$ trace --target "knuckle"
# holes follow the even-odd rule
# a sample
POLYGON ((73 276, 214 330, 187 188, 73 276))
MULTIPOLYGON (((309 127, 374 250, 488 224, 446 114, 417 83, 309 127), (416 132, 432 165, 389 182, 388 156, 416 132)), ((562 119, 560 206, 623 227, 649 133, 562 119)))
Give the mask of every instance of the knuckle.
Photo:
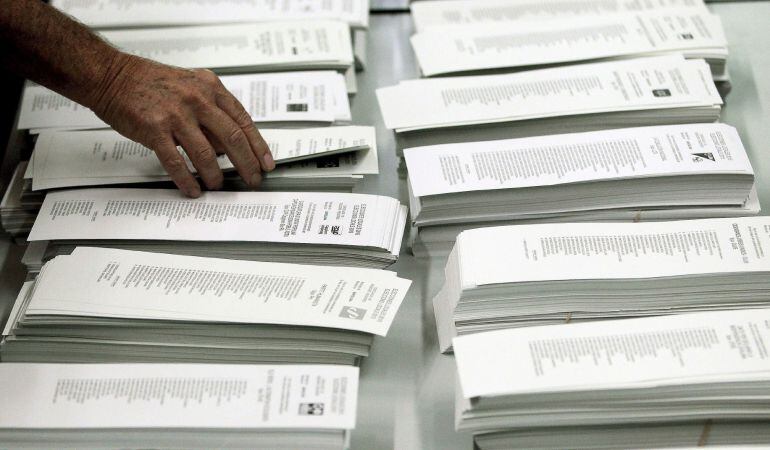
POLYGON ((200 148, 196 153, 197 159, 199 163, 204 165, 215 164, 217 159, 215 151, 210 147, 200 148))
POLYGON ((226 143, 230 146, 236 147, 244 145, 247 141, 244 133, 242 129, 239 128, 232 130, 228 133, 226 143))
POLYGON ((240 108, 240 112, 237 114, 236 121, 241 127, 246 129, 253 128, 254 124, 252 119, 249 113, 242 108, 240 108))
POLYGON ((208 69, 199 69, 195 71, 197 78, 210 85, 219 85, 219 79, 217 75, 212 71, 208 69))
POLYGON ((168 113, 159 111, 155 111, 145 117, 146 124, 150 129, 163 130, 167 129, 171 124, 171 117, 168 113))
POLYGON ((186 165, 182 159, 179 155, 170 155, 168 156, 161 157, 161 163, 166 169, 169 173, 178 173, 183 170, 187 169, 186 165))
POLYGON ((204 106, 208 103, 208 99, 198 90, 192 89, 184 92, 182 96, 183 101, 187 104, 196 107, 204 106))

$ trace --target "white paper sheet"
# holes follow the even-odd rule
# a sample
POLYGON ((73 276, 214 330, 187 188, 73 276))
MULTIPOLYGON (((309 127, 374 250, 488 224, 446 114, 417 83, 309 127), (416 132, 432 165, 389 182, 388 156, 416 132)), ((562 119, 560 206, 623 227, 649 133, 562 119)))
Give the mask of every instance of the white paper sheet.
MULTIPOLYGON (((341 74, 331 71, 309 71, 262 74, 236 75, 226 75, 219 77, 223 84, 243 105, 255 123, 278 122, 316 122, 327 123, 351 120, 350 108, 344 78, 341 74)), ((22 130, 55 128, 60 129, 91 129, 108 127, 92 111, 61 95, 39 85, 29 84, 24 88, 18 128, 22 130)))
POLYGON ((744 217, 663 222, 542 224, 484 228, 465 231, 458 236, 457 245, 462 263, 462 286, 469 287, 500 283, 556 280, 605 279, 668 277, 696 274, 770 271, 770 217, 744 217))
POLYGON ((263 22, 293 20, 308 20, 331 19, 347 22, 350 26, 363 28, 368 25, 368 0, 280 0, 116 0, 79 1, 75 0, 52 0, 52 5, 89 26, 98 28, 111 27, 144 27, 249 22, 263 22))
POLYGON ((529 187, 626 178, 704 174, 733 173, 754 174, 751 165, 736 129, 726 124, 687 124, 682 125, 633 128, 494 141, 439 145, 405 149, 404 154, 409 172, 409 181, 413 194, 418 197, 461 192, 529 187))
POLYGON ((143 189, 82 189, 48 193, 28 240, 81 240, 106 239, 267 242, 299 243, 358 246, 388 249, 391 242, 392 225, 401 210, 401 205, 394 198, 363 194, 332 193, 230 192, 206 192, 198 199, 185 198, 177 190, 143 189))
POLYGON ((431 29, 414 35, 411 39, 422 73, 427 76, 459 72, 565 63, 605 58, 641 56, 671 52, 679 52, 686 56, 698 56, 707 51, 717 57, 727 58, 727 42, 718 17, 706 11, 676 10, 668 12, 663 12, 600 16, 580 20, 566 19, 551 21, 534 21, 512 27, 510 23, 476 24, 457 27, 431 29))
POLYGON ((353 429, 355 424, 358 381, 358 368, 326 365, 274 365, 166 364, 19 364, 9 363, 0 365, 0 398, 4 399, 0 412, 0 429, 91 429, 106 428, 129 429, 187 428, 238 429, 353 429))
POLYGON ((522 393, 656 386, 701 381, 726 381, 738 379, 770 380, 770 309, 686 314, 662 317, 548 326, 487 332, 455 338, 453 342, 463 396, 467 398, 522 393))
MULTIPOLYGON (((170 179, 154 153, 149 149, 110 130, 90 131, 53 131, 41 133, 36 142, 30 175, 33 181, 33 190, 42 190, 65 187, 162 181, 170 179)), ((376 146, 374 141, 375 133, 373 127, 353 126, 341 126, 304 129, 260 129, 260 133, 267 143, 277 164, 282 164, 312 157, 339 153, 341 149, 354 149, 367 151, 376 146)), ((218 160, 222 170, 234 170, 233 166, 226 155, 221 155, 218 160)), ((292 167, 282 172, 297 172, 297 168, 292 167)), ((189 163, 190 170, 194 172, 195 168, 189 163)))
POLYGON ((228 260, 109 249, 79 247, 70 255, 59 256, 45 264, 36 283, 25 315, 61 315, 139 319, 267 324, 324 327, 358 331, 385 336, 412 282, 396 277, 395 272, 373 269, 346 268, 343 272, 334 267, 228 260))
POLYGON ((713 83, 707 63, 700 61, 686 61, 681 57, 671 56, 589 64, 529 71, 512 74, 415 80, 407 81, 395 86, 378 89, 377 96, 386 126, 399 132, 435 128, 569 115, 693 106, 721 105, 722 101, 713 83))

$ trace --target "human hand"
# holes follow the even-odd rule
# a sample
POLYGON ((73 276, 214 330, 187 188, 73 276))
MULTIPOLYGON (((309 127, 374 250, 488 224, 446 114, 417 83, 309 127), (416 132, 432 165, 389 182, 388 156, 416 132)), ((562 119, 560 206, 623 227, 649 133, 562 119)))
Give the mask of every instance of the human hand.
POLYGON ((273 171, 275 164, 267 145, 255 127, 250 116, 241 104, 223 85, 213 72, 206 70, 190 70, 168 66, 135 56, 119 54, 119 58, 107 75, 104 83, 95 92, 91 107, 99 117, 123 135, 153 150, 174 182, 186 196, 200 197, 201 187, 189 170, 184 158, 177 149, 177 145, 181 146, 193 164, 206 187, 213 190, 221 189, 223 176, 216 160, 217 150, 226 153, 240 175, 251 188, 257 187, 262 179, 261 171, 273 171))

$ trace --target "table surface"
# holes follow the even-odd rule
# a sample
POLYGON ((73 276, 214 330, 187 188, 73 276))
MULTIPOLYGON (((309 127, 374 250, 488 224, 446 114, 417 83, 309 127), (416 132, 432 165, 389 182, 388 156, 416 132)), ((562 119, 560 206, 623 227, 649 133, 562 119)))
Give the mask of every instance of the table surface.
MULTIPOLYGON (((370 355, 362 364, 357 427, 353 434, 352 449, 381 449, 468 450, 472 448, 471 435, 454 432, 454 363, 452 357, 438 354, 431 299, 443 280, 443 259, 416 259, 402 248, 401 259, 391 269, 414 283, 387 337, 377 339, 370 355)), ((721 15, 730 45, 729 66, 733 87, 723 111, 722 120, 738 128, 757 174, 757 187, 764 214, 770 213, 770 161, 765 152, 770 143, 770 54, 764 47, 770 37, 770 1, 710 5, 712 10, 721 15)), ((408 13, 372 15, 370 27, 367 70, 359 75, 359 92, 352 100, 352 111, 355 124, 376 126, 380 158, 380 176, 366 179, 357 191, 392 196, 407 204, 406 183, 398 178, 393 134, 384 127, 373 91, 379 87, 393 85, 404 79, 417 78, 419 73, 407 38, 414 32, 408 13)), ((6 239, 0 239, 0 324, 4 323, 25 274, 19 261, 24 249, 6 239)))

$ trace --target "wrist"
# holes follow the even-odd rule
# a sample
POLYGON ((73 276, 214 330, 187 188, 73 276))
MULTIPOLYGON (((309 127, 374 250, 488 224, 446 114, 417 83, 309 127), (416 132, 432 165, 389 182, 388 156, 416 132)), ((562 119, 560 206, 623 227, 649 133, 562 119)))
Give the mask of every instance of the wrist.
POLYGON ((110 47, 110 51, 105 54, 99 67, 95 73, 93 82, 83 86, 86 90, 83 94, 83 99, 81 103, 94 111, 101 117, 105 114, 117 93, 121 92, 127 82, 131 77, 130 73, 139 62, 140 58, 125 53, 110 47))

